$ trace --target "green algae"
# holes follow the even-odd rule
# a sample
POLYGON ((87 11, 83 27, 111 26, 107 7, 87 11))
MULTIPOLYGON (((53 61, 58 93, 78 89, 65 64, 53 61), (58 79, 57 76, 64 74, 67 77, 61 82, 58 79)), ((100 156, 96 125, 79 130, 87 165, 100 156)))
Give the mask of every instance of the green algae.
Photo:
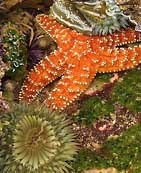
MULTIPOLYGON (((141 158, 137 157, 140 155, 141 149, 140 142, 141 144, 141 127, 140 125, 136 125, 132 127, 131 127, 127 130, 119 137, 116 139, 110 139, 104 143, 103 150, 106 151, 105 157, 107 157, 107 161, 111 167, 112 166, 115 167, 119 170, 126 170, 131 167, 130 166, 132 163, 134 166, 134 161, 138 162, 137 161, 141 158)), ((141 161, 140 159, 139 161, 141 161)))
POLYGON ((102 147, 99 152, 89 150, 87 149, 82 149, 77 156, 76 162, 75 162, 73 166, 77 173, 78 172, 83 172, 83 170, 94 168, 99 169, 105 168, 114 167, 120 172, 126 172, 127 170, 132 168, 133 172, 134 173, 140 173, 136 171, 141 170, 141 154, 140 156, 141 150, 141 144, 140 146, 141 140, 141 126, 139 125, 133 125, 135 126, 131 127, 127 130, 120 136, 116 138, 111 138, 104 143, 102 147))
POLYGON ((130 71, 120 80, 116 83, 113 89, 111 94, 111 98, 113 102, 118 102, 126 107, 130 110, 136 112, 141 111, 141 78, 141 69, 135 69, 130 71))
MULTIPOLYGON (((101 98, 103 97, 97 96, 92 96, 82 102, 81 105, 80 110, 75 114, 74 119, 79 122, 84 124, 89 125, 95 121, 99 119, 105 117, 109 117, 107 116, 111 115, 109 114, 114 112, 114 107, 112 103, 108 100, 101 98)), ((103 88, 104 84, 109 83, 110 79, 113 75, 114 74, 109 73, 107 74, 98 74, 98 75, 92 83, 90 87, 90 89, 92 89, 96 91, 100 90, 100 92, 103 88)))
POLYGON ((83 171, 83 170, 92 169, 90 168, 95 168, 99 169, 106 168, 109 166, 105 159, 100 156, 94 151, 92 152, 91 150, 87 149, 83 149, 81 150, 80 151, 78 155, 77 155, 75 163, 73 163, 73 167, 75 171, 75 172, 80 173, 84 172, 83 171))
POLYGON ((85 124, 88 125, 97 120, 101 118, 106 117, 110 115, 110 113, 114 112, 114 107, 109 101, 105 100, 104 101, 101 97, 97 96, 94 96, 96 97, 91 97, 82 103, 81 108, 78 114, 75 118, 80 122, 85 124))
MULTIPOLYGON (((137 173, 141 172, 141 144, 140 146, 141 140, 141 125, 134 125, 134 126, 123 132, 121 136, 115 138, 111 138, 104 143, 100 152, 93 151, 86 149, 82 149, 79 153, 75 162, 74 165, 76 172, 82 172, 85 170, 93 168, 100 169, 105 168, 114 167, 118 169, 119 173, 126 173, 130 169, 133 173, 137 173)), ((100 119, 111 115, 109 114, 115 111, 113 105, 116 103, 118 103, 135 113, 141 111, 141 77, 140 79, 141 73, 141 69, 133 69, 135 70, 128 71, 117 81, 112 89, 108 101, 99 96, 95 96, 91 97, 83 102, 79 112, 77 116, 77 120, 82 123, 89 125, 96 121, 96 120, 100 119)))

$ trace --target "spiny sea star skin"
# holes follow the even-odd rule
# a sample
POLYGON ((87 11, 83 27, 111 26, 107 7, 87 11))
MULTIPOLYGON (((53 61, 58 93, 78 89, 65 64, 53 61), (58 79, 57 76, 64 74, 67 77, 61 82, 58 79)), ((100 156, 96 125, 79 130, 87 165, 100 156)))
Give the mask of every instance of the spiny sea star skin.
POLYGON ((51 19, 46 15, 38 15, 36 19, 42 28, 44 30, 55 40, 58 45, 58 49, 44 59, 32 69, 24 83, 22 90, 20 94, 20 100, 31 102, 38 93, 48 84, 60 76, 61 76, 60 81, 56 84, 54 89, 50 93, 48 98, 46 98, 45 102, 49 108, 53 110, 56 109, 62 110, 72 103, 76 99, 87 89, 97 72, 112 72, 124 70, 133 68, 138 65, 141 61, 141 46, 127 47, 119 47, 124 44, 131 43, 141 41, 141 33, 135 31, 131 29, 123 30, 110 35, 104 36, 88 36, 81 34, 62 25, 55 21, 55 19, 51 19))

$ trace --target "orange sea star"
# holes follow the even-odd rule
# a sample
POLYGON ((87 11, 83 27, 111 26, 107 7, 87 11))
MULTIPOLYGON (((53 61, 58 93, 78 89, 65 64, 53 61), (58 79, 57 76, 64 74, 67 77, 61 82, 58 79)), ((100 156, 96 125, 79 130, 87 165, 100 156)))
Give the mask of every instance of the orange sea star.
POLYGON ((46 15, 41 14, 36 17, 37 21, 40 25, 56 42, 58 46, 58 49, 43 59, 32 69, 24 83, 22 90, 20 94, 20 99, 29 102, 31 102, 36 95, 48 84, 57 78, 61 76, 61 78, 54 88, 50 93, 49 96, 45 101, 49 108, 62 110, 65 108, 81 95, 80 94, 86 90, 90 84, 97 72, 114 72, 133 68, 138 65, 141 61, 141 46, 128 47, 126 44, 129 43, 137 42, 141 40, 141 33, 135 31, 131 29, 123 30, 110 35, 102 36, 90 36, 84 35, 62 25, 55 21, 55 19, 51 19, 46 15), (127 46, 122 47, 120 45, 125 45, 127 46))

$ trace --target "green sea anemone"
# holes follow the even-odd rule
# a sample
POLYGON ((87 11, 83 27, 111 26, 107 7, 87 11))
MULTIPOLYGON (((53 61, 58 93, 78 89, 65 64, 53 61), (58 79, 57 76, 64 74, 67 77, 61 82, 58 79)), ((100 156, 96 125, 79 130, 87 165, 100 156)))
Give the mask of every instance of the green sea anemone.
POLYGON ((70 127, 69 122, 62 114, 55 112, 51 112, 44 106, 36 106, 24 104, 17 104, 12 106, 12 110, 9 112, 2 115, 0 120, 1 128, 0 134, 1 138, 0 155, 0 172, 5 173, 40 173, 65 173, 70 172, 67 170, 71 168, 68 162, 74 160, 73 155, 76 154, 77 148, 75 141, 74 143, 75 136, 70 127))
POLYGON ((76 8, 83 14, 86 19, 90 24, 92 28, 92 34, 95 35, 101 35, 110 34, 116 31, 118 31, 122 28, 124 28, 128 27, 128 17, 124 16, 122 12, 118 6, 116 4, 114 0, 100 0, 102 1, 96 0, 91 0, 87 2, 80 2, 82 3, 77 2, 75 3, 76 8))
POLYGON ((52 6, 50 10, 50 16, 51 16, 55 17, 57 21, 68 26, 69 27, 76 30, 76 31, 81 32, 85 34, 92 35, 101 35, 110 34, 121 29, 121 28, 125 28, 128 27, 129 20, 127 16, 125 16, 117 5, 114 0, 100 0, 102 1, 96 0, 83 1, 69 0, 56 0, 52 6))

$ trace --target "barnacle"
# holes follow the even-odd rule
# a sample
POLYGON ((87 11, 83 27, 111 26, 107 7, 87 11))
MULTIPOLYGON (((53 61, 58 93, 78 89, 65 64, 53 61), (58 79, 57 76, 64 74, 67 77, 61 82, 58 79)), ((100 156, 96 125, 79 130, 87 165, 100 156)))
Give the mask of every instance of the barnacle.
POLYGON ((68 168, 71 169, 67 161, 73 161, 73 156, 76 152, 77 148, 74 140, 75 136, 72 132, 68 120, 61 114, 56 112, 52 113, 44 106, 35 106, 24 104, 17 104, 12 106, 12 110, 4 115, 1 121, 3 125, 2 132, 2 143, 0 149, 0 159, 2 159, 4 163, 0 163, 0 168, 3 173, 7 173, 7 171, 13 173, 47 173, 63 173, 68 172, 68 168))

